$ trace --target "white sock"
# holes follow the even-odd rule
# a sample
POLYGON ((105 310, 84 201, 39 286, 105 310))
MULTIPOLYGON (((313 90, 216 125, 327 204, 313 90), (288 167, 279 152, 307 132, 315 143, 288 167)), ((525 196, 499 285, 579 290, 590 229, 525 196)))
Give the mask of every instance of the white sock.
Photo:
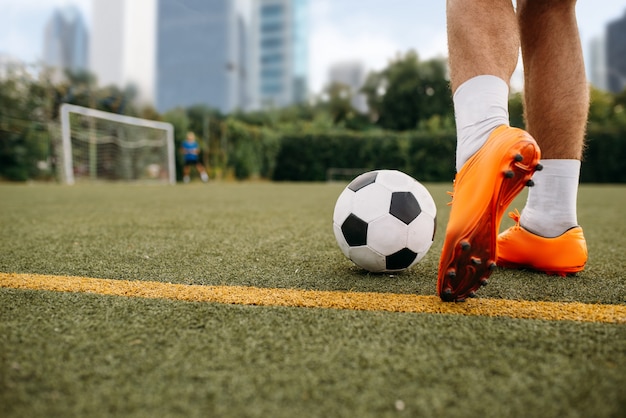
POLYGON ((489 75, 481 75, 468 80, 458 87, 453 97, 457 134, 456 168, 457 173, 466 161, 475 153, 476 153, 487 140, 491 132, 500 125, 509 125, 508 99, 509 95, 509 87, 505 81, 495 76, 489 75))
POLYGON ((557 237, 573 227, 578 225, 577 220, 577 210, 576 206, 581 162, 577 160, 565 159, 542 160, 543 170, 535 172, 532 178, 535 185, 529 189, 527 201, 520 218, 520 225, 531 232, 544 237, 557 237))

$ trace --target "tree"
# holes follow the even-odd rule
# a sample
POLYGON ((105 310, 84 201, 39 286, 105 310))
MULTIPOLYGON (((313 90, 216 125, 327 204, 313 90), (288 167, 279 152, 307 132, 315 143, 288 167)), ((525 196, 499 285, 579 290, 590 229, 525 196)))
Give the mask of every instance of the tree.
POLYGON ((48 163, 49 149, 50 145, 47 129, 48 107, 46 89, 45 85, 37 81, 24 69, 16 69, 9 72, 6 77, 0 80, 0 177, 16 181, 24 181, 30 178, 38 177, 48 163))
POLYGON ((525 128, 525 124, 524 107, 523 97, 522 93, 518 92, 510 96, 508 101, 509 117, 509 121, 511 126, 523 129, 525 128))
POLYGON ((421 122, 425 122, 435 116, 442 118, 453 118, 453 108, 447 73, 446 61, 442 59, 434 59, 420 63, 417 53, 410 51, 403 56, 399 55, 389 66, 380 72, 369 73, 365 84, 361 91, 366 95, 372 119, 383 128, 395 130, 407 130, 417 128, 421 122))
POLYGON ((351 103, 352 97, 350 86, 340 83, 335 82, 330 84, 325 88, 324 95, 325 100, 324 104, 330 113, 334 124, 338 124, 353 116, 354 110, 351 103))

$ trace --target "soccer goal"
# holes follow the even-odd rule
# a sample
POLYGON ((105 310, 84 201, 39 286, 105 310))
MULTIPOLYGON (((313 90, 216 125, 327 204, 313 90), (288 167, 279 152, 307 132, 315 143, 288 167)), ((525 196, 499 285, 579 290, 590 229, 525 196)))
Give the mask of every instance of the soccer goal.
POLYGON ((85 181, 129 181, 158 182, 174 184, 176 180, 173 129, 172 124, 116 114, 70 104, 63 104, 60 109, 61 123, 61 151, 57 158, 61 181, 67 184, 85 181))

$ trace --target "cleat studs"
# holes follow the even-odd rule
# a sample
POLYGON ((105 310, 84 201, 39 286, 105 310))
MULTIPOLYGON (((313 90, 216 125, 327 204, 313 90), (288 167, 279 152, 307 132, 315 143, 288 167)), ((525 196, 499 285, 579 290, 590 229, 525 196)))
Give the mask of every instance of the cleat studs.
POLYGON ((526 184, 526 186, 531 187, 533 187, 535 184, 533 180, 531 179, 529 179, 526 184))
POLYGON ((468 296, 470 298, 476 298, 477 296, 475 292, 473 291, 469 293, 468 296))
POLYGON ((459 302, 460 303, 465 302, 466 299, 464 297, 460 297, 460 298, 455 299, 455 302, 459 302))
POLYGON ((471 260, 472 264, 477 265, 483 264, 482 263, 482 261, 477 257, 471 257, 471 260))
POLYGON ((543 165, 539 163, 535 168, 536 171, 541 171, 543 169, 543 165))
POLYGON ((441 292, 440 297, 444 302, 450 302, 454 300, 454 298, 452 295, 452 290, 449 288, 447 288, 441 292))
MULTIPOLYGON (((456 273, 455 270, 450 270, 447 272, 447 276, 452 279, 454 279, 456 277, 456 273)), ((451 292, 451 290, 449 289, 445 289, 448 290, 451 292)))
POLYGON ((482 278, 480 281, 480 285, 483 287, 488 285, 489 284, 489 280, 486 278, 482 278))
POLYGON ((489 270, 493 271, 494 270, 497 268, 497 264, 495 262, 491 261, 489 264, 489 270))
POLYGON ((523 160, 523 156, 522 155, 518 153, 519 154, 516 154, 514 158, 516 162, 521 162, 523 160))
POLYGON ((471 246, 469 242, 467 241, 462 241, 460 245, 461 245, 461 249, 464 251, 471 249, 471 246))
POLYGON ((508 170, 504 172, 504 176, 509 179, 514 177, 514 172, 512 170, 508 170))

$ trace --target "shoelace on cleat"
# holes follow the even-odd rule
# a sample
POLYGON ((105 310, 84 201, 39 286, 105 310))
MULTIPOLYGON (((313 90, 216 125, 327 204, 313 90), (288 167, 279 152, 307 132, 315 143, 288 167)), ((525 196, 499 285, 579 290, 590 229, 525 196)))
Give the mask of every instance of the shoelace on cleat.
POLYGON ((452 191, 447 191, 446 193, 450 196, 451 200, 447 203, 447 206, 452 206, 454 199, 454 192, 452 191))
POLYGON ((508 213, 509 218, 513 219, 518 227, 520 226, 520 221, 521 215, 517 208, 515 208, 514 211, 508 213))

